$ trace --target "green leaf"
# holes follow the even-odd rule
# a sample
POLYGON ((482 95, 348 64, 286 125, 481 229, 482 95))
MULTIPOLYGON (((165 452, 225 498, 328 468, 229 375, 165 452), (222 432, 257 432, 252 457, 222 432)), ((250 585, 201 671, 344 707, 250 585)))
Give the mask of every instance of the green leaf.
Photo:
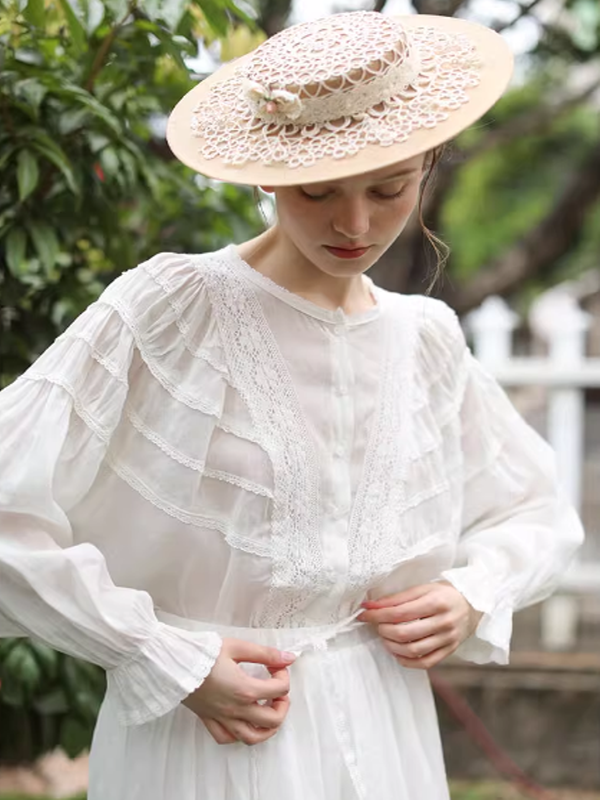
POLYGON ((104 19, 106 10, 105 5, 101 0, 87 0, 87 9, 86 30, 89 36, 101 25, 104 19))
POLYGON ((3 661, 8 655, 12 649, 18 642, 20 640, 13 638, 4 638, 0 640, 0 666, 3 661))
POLYGON ((83 108, 73 108, 61 114, 58 121, 58 127, 61 134, 67 135, 83 127, 85 122, 89 115, 87 109, 83 108))
POLYGON ((64 151, 48 136, 44 133, 38 130, 34 130, 32 134, 33 138, 31 146, 59 169, 63 175, 72 193, 76 195, 80 195, 80 188, 74 171, 64 151))
POLYGON ((187 0, 143 0, 140 4, 142 9, 151 20, 161 20, 173 31, 176 29, 186 9, 187 0))
POLYGON ((6 239, 6 260, 9 268, 13 275, 17 277, 21 274, 23 264, 25 257, 27 239, 25 231, 21 228, 13 228, 8 235, 6 239))
POLYGON ((225 10, 222 0, 202 0, 198 4, 207 22, 218 37, 225 37, 229 30, 230 24, 230 20, 225 10))
POLYGON ((105 0, 106 7, 109 9, 113 16, 116 22, 122 20, 127 10, 128 6, 128 0, 105 0))
POLYGON ((12 674, 20 683, 29 696, 39 684, 42 674, 40 669, 30 649, 28 641, 22 641, 13 648, 5 660, 4 664, 7 674, 12 674))
POLYGON ((20 81, 15 84, 14 90, 16 95, 25 99, 27 103, 31 106, 37 115, 41 104, 48 91, 47 87, 36 78, 31 77, 20 81))
POLYGON ((120 137, 123 133, 123 127, 120 121, 111 111, 88 92, 80 87, 72 84, 62 84, 56 88, 56 94, 63 98, 70 100, 74 100, 89 110, 94 115, 108 126, 115 135, 120 137))
POLYGON ((19 62, 35 66, 43 66, 43 59, 39 51, 29 48, 18 48, 14 53, 14 59, 19 62))
POLYGON ((80 53, 84 51, 87 45, 85 29, 79 17, 81 13, 79 8, 76 4, 74 8, 69 0, 57 0, 62 9, 67 21, 75 49, 80 53))
POLYGON ((10 673, 10 674, 3 676, 1 689, 0 690, 0 696, 3 703, 12 707, 21 707, 25 704, 26 700, 24 689, 22 685, 14 674, 10 673))
POLYGON ((32 707, 39 713, 43 715, 55 715, 68 713, 70 706, 65 690, 59 687, 53 690, 47 694, 35 700, 32 707))
POLYGON ((50 647, 38 641, 30 640, 30 648, 37 662, 47 678, 52 681, 57 677, 58 671, 58 661, 59 657, 57 652, 50 647))
POLYGON ((35 221, 28 224, 30 235, 40 259, 47 273, 54 267, 60 248, 59 242, 55 232, 51 226, 45 222, 35 221))
POLYGON ((39 180, 39 171, 37 161, 34 155, 28 150, 21 150, 18 155, 17 160, 17 178, 19 190, 19 199, 22 202, 34 191, 38 184, 39 180))
POLYGON ((116 150, 112 147, 107 147, 102 150, 99 157, 100 164, 106 176, 113 178, 118 178, 120 171, 120 162, 116 150))
POLYGON ((44 0, 28 0, 27 6, 24 10, 23 14, 27 22, 34 27, 43 28, 45 23, 45 7, 44 0))
POLYGON ((89 728, 71 717, 67 717, 61 726, 60 739, 60 744, 66 753, 71 758, 75 758, 85 749, 90 745, 90 732, 89 728))
POLYGON ((4 168, 4 167, 9 161, 17 150, 17 145, 13 145, 8 147, 6 151, 3 152, 0 156, 0 170, 4 168))

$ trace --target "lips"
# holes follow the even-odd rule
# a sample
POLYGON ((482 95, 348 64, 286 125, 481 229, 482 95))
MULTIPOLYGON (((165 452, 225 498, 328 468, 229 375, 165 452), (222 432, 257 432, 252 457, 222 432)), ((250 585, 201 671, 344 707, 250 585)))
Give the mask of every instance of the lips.
POLYGON ((358 258, 364 255, 370 248, 370 246, 354 247, 350 248, 346 247, 336 247, 325 245, 325 248, 336 257, 349 259, 350 258, 358 258))

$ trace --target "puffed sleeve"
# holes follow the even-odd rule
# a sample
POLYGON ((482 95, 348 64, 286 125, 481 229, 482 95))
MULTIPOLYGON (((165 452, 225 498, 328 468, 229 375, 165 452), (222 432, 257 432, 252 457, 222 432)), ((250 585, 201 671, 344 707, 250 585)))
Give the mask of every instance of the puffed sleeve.
POLYGON ((578 516, 563 494, 557 478, 555 456, 549 445, 524 421, 494 378, 486 372, 467 347, 458 319, 448 307, 441 304, 443 317, 442 334, 449 339, 454 362, 450 368, 461 396, 459 400, 462 453, 462 524, 455 566, 442 574, 442 578, 453 584, 477 611, 484 612, 476 631, 456 652, 460 657, 478 663, 493 662, 508 664, 513 612, 543 600, 551 594, 583 539, 583 531, 578 516))
POLYGON ((149 593, 114 585, 101 552, 90 543, 74 543, 68 512, 79 502, 93 483, 123 410, 128 391, 128 372, 135 347, 134 336, 114 309, 101 300, 93 305, 47 350, 25 374, 0 393, 0 636, 32 636, 60 651, 106 668, 109 690, 117 694, 123 724, 140 724, 169 712, 202 683, 220 653, 221 641, 216 633, 192 634, 157 621, 149 593))

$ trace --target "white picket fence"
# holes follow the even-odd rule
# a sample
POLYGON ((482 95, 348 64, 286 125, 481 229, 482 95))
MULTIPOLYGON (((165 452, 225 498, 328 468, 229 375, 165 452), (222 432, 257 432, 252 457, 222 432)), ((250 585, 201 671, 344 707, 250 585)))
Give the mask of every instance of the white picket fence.
MULTIPOLYGON (((556 451, 561 480, 568 495, 577 509, 581 510, 582 497, 585 430, 584 389, 600 387, 600 359, 586 356, 586 341, 591 322, 590 315, 582 310, 575 299, 561 286, 541 296, 533 306, 527 321, 532 334, 546 344, 547 355, 543 357, 514 355, 513 332, 520 323, 518 315, 499 297, 488 298, 481 307, 466 318, 465 325, 476 355, 489 371, 508 389, 518 387, 544 387, 547 391, 547 428, 545 436, 556 451)), ((581 558, 575 562, 562 578, 560 591, 542 605, 542 640, 545 648, 558 650, 572 648, 576 642, 581 593, 596 593, 600 598, 600 562, 585 561, 581 558)), ((600 519, 594 521, 594 530, 587 530, 587 536, 600 537, 600 519)))

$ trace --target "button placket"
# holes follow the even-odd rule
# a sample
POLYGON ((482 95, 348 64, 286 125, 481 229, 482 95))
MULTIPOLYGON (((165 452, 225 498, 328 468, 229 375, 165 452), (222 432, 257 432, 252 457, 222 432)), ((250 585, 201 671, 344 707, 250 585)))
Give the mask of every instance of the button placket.
POLYGON ((327 519, 324 531, 324 548, 328 575, 332 585, 332 592, 345 590, 349 565, 349 557, 347 545, 348 515, 351 505, 351 458, 354 433, 354 405, 350 390, 353 383, 353 374, 346 326, 336 325, 333 332, 331 352, 332 361, 332 435, 329 497, 325 507, 327 519))

